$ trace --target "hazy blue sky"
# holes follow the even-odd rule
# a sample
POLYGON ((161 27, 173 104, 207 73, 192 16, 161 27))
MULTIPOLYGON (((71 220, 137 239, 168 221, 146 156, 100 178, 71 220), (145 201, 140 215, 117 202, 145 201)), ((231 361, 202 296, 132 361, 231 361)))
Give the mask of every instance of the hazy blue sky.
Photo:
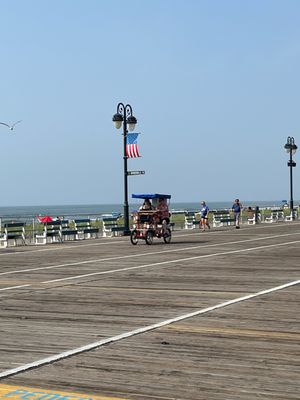
MULTIPOLYGON (((0 0, 1 18, 0 32, 1 42, 0 121, 11 123, 22 118, 22 123, 16 126, 14 134, 0 125, 1 151, 1 206, 10 205, 123 203, 123 168, 121 131, 115 130, 111 120, 119 101, 131 104, 138 123, 136 131, 141 132, 139 147, 142 158, 129 160, 129 169, 146 171, 146 175, 129 178, 129 192, 164 192, 172 194, 174 201, 214 201, 231 200, 238 196, 242 200, 274 200, 289 199, 289 170, 286 164, 288 157, 283 148, 288 135, 293 136, 300 147, 300 1, 284 0, 226 0, 126 0, 0 0)), ((298 165, 294 170, 294 199, 300 199, 300 150, 295 157, 298 165)))

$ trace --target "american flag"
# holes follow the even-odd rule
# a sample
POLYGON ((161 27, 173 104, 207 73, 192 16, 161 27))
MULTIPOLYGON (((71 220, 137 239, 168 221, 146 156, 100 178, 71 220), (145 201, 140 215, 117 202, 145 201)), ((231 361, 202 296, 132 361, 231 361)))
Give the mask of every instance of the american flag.
POLYGON ((126 138, 126 156, 129 158, 133 158, 140 157, 138 149, 137 138, 139 134, 140 133, 127 133, 126 138))

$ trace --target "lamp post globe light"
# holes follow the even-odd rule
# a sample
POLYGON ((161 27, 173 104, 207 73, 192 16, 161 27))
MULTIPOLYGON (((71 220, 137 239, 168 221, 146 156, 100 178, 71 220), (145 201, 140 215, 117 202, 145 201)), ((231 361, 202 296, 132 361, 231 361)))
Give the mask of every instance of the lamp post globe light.
POLYGON ((123 123, 123 149, 124 171, 124 235, 130 235, 129 220, 129 215, 128 192, 128 174, 127 163, 126 146, 126 142, 128 130, 133 131, 138 120, 133 116, 132 109, 131 105, 127 104, 125 105, 122 103, 118 103, 117 108, 117 112, 112 119, 116 128, 116 129, 120 129, 123 123))
POLYGON ((297 146, 295 143, 294 137, 289 137, 287 138, 287 142, 284 146, 285 149, 288 154, 289 152, 289 160, 287 164, 290 169, 290 207, 292 220, 296 219, 295 218, 294 210, 293 191, 293 175, 292 168, 296 166, 296 162, 293 161, 293 156, 296 152, 297 150, 297 146))

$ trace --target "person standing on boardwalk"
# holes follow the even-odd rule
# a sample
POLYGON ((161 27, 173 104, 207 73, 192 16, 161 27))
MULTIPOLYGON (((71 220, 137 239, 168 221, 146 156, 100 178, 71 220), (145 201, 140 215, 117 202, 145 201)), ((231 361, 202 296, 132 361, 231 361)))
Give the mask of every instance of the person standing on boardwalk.
POLYGON ((202 231, 206 231, 205 230, 206 225, 210 230, 210 226, 208 221, 208 217, 209 209, 205 202, 206 201, 201 201, 200 214, 200 224, 199 226, 202 231))
POLYGON ((232 206, 232 210, 234 214, 234 218, 236 230, 240 228, 240 219, 241 215, 242 205, 239 200, 240 199, 235 199, 235 201, 233 205, 232 206))

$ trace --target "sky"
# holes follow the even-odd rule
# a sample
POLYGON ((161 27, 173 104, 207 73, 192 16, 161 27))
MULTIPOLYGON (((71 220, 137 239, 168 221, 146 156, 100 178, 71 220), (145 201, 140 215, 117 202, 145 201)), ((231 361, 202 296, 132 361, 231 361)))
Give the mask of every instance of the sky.
MULTIPOLYGON (((138 143, 141 157, 128 160, 128 170, 145 170, 145 175, 128 177, 129 193, 169 193, 173 202, 230 201, 237 197, 243 200, 288 200, 290 195, 288 157, 283 148, 288 136, 293 136, 300 147, 300 23, 300 2, 296 0, 210 0, 28 0, 0 0, 1 17, 0 34, 1 40, 0 121, 10 124, 22 119, 12 132, 0 124, 1 172, 1 206, 31 205, 124 203, 123 145, 122 130, 116 130, 112 122, 118 103, 130 104, 138 121, 135 132, 140 132, 138 143)), ((300 199, 300 151, 293 157, 298 164, 293 170, 294 182, 294 199, 300 199)))

